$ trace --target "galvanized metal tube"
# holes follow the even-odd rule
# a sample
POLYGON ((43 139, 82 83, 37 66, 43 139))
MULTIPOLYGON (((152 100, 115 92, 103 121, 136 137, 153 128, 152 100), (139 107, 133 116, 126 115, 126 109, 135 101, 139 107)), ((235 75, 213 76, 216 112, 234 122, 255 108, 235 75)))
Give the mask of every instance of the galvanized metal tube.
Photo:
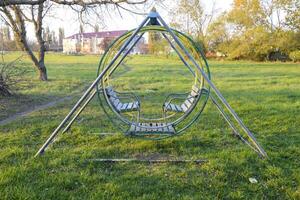
POLYGON ((92 90, 98 83, 102 78, 107 71, 109 70, 112 65, 126 48, 144 25, 147 21, 148 21, 149 17, 146 17, 142 23, 140 25, 134 32, 130 38, 129 38, 125 44, 116 55, 112 60, 109 65, 105 68, 91 85, 79 100, 71 110, 69 113, 56 129, 54 131, 43 145, 38 151, 35 156, 35 157, 43 153, 48 146, 53 140, 59 132, 60 130, 70 118, 74 113, 80 105, 90 93, 92 90))
POLYGON ((238 130, 237 129, 234 125, 230 120, 229 118, 221 107, 216 100, 211 94, 210 97, 210 98, 217 108, 218 110, 221 114, 225 120, 229 125, 235 133, 236 134, 238 134, 238 130))
POLYGON ((221 114, 225 120, 229 125, 234 132, 235 135, 238 135, 241 140, 246 144, 254 151, 260 155, 261 155, 256 148, 255 148, 247 141, 242 137, 237 129, 228 116, 222 108, 218 103, 216 99, 211 95, 209 95, 210 98, 217 108, 218 110, 221 114))
POLYGON ((139 41, 143 36, 144 34, 143 32, 140 36, 132 45, 125 53, 119 61, 113 68, 110 72, 109 75, 110 76, 117 68, 122 62, 125 58, 130 52, 133 48, 139 41))
POLYGON ((162 19, 160 15, 158 14, 157 16, 159 20, 165 28, 166 28, 173 38, 178 45, 185 53, 191 60, 201 73, 205 79, 212 88, 218 97, 229 111, 235 119, 240 125, 250 138, 263 157, 267 157, 267 155, 263 148, 259 145, 256 139, 246 126, 244 124, 242 121, 231 107, 223 96, 213 83, 210 80, 204 71, 199 66, 195 60, 189 53, 185 48, 183 44, 181 43, 173 32, 163 19, 162 19))
POLYGON ((63 133, 65 133, 67 130, 68 132, 68 130, 74 122, 84 109, 87 105, 93 98, 97 92, 97 90, 95 89, 88 99, 86 101, 75 115, 71 120, 66 127, 62 132, 63 133))

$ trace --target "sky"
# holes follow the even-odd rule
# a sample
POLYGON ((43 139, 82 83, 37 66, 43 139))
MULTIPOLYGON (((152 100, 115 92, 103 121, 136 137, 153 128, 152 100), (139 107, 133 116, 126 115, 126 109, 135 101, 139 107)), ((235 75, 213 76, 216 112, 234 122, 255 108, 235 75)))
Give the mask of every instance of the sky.
MULTIPOLYGON (((107 11, 107 9, 103 10, 102 15, 105 20, 101 20, 95 17, 90 17, 88 22, 92 24, 99 24, 100 30, 129 30, 137 27, 141 22, 145 16, 141 15, 137 15, 120 9, 120 13, 113 11, 107 11)), ((59 7, 52 10, 47 17, 44 22, 44 28, 48 26, 50 27, 50 30, 57 32, 60 27, 64 28, 65 33, 65 37, 78 33, 80 24, 76 13, 70 9, 64 8, 66 7, 59 7)), ((167 11, 169 7, 174 7, 174 0, 165 0, 161 3, 155 3, 151 1, 144 9, 144 6, 137 9, 135 11, 143 13, 147 13, 154 6, 167 23, 170 21, 171 17, 167 11)), ((231 5, 233 0, 215 0, 216 4, 215 5, 216 9, 220 12, 228 9, 231 5)), ((207 11, 211 10, 214 0, 203 0, 204 7, 207 11)), ((29 39, 33 39, 34 37, 33 27, 29 27, 28 32, 29 39)), ((93 32, 93 27, 86 25, 84 29, 86 33, 87 32, 93 32)))

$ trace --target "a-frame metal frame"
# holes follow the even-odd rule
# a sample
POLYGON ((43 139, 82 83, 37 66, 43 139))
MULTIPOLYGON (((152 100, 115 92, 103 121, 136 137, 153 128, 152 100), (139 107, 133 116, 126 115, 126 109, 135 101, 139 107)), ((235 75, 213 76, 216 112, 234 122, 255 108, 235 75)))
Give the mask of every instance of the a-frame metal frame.
MULTIPOLYGON (((211 91, 216 95, 218 99, 216 99, 210 94, 210 98, 226 121, 237 135, 241 136, 233 122, 230 120, 230 116, 226 114, 222 107, 218 102, 219 100, 222 104, 229 112, 229 113, 246 134, 250 140, 246 140, 241 137, 240 138, 262 157, 267 157, 267 155, 263 148, 261 147, 253 135, 234 111, 220 92, 209 78, 204 69, 200 67, 192 55, 188 51, 181 42, 176 35, 172 30, 155 10, 152 10, 139 26, 132 34, 118 52, 90 86, 64 119, 49 137, 46 141, 38 151, 35 156, 41 155, 47 148, 55 139, 59 133, 63 133, 68 130, 79 115, 89 103, 93 98, 97 92, 97 85, 112 66, 114 66, 113 70, 115 70, 122 62, 132 49, 137 43, 142 36, 141 34, 138 39, 134 40, 138 35, 139 31, 145 26, 149 25, 160 25, 164 27, 177 45, 184 53, 190 60, 200 73, 201 73, 205 80, 211 88, 211 91)), ((163 34, 164 37, 175 51, 184 64, 188 67, 188 64, 180 53, 165 34, 163 34)))

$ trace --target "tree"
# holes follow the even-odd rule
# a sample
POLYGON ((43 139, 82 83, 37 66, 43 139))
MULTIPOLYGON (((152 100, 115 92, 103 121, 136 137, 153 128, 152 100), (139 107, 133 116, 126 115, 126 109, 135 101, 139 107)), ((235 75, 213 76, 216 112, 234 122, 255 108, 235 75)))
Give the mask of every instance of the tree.
POLYGON ((227 46, 230 41, 230 30, 226 23, 226 17, 223 17, 227 14, 223 13, 215 20, 215 21, 208 26, 207 33, 207 38, 208 42, 207 46, 209 51, 221 51, 224 53, 225 53, 223 50, 224 46, 227 46))
POLYGON ((261 0, 234 0, 232 9, 227 13, 226 18, 226 22, 230 25, 232 30, 231 41, 227 46, 223 46, 223 52, 227 54, 231 59, 253 59, 262 60, 267 57, 269 48, 269 34, 266 27, 267 21, 267 16, 261 4, 261 0))
POLYGON ((0 14, 3 19, 9 24, 13 31, 15 40, 20 48, 26 52, 32 61, 39 73, 39 79, 43 81, 48 80, 47 75, 47 71, 44 60, 45 60, 45 43, 43 35, 43 19, 47 14, 50 8, 54 5, 59 5, 72 6, 73 9, 78 8, 80 13, 90 10, 94 10, 98 8, 102 5, 113 5, 117 8, 123 8, 122 4, 141 4, 146 2, 148 0, 136 0, 138 1, 120 0, 111 1, 103 0, 46 0, 2 0, 0 3, 0 14), (29 42, 27 36, 26 24, 30 23, 34 25, 35 32, 35 36, 37 41, 38 47, 38 51, 36 56, 30 47, 29 42))
POLYGON ((13 39, 11 36, 11 32, 10 27, 6 24, 4 24, 0 29, 0 49, 4 51, 13 51, 17 50, 17 48, 13 39))
POLYGON ((24 76, 29 72, 27 69, 18 67, 18 64, 16 64, 20 61, 20 57, 14 60, 6 63, 2 56, 2 59, 0 63, 0 97, 3 96, 9 96, 13 95, 14 91, 22 88, 22 84, 25 80, 24 76))
POLYGON ((94 32, 99 32, 99 25, 97 23, 94 27, 94 32))
POLYGON ((6 41, 11 41, 12 38, 11 38, 9 26, 7 25, 6 25, 2 28, 1 29, 1 35, 3 40, 6 41))
POLYGON ((59 37, 58 42, 59 46, 62 46, 63 44, 63 40, 65 37, 64 28, 60 27, 59 30, 59 37))
POLYGON ((104 37, 100 44, 99 45, 100 49, 105 50, 107 49, 114 40, 114 38, 112 37, 104 37))
POLYGON ((57 45, 58 43, 55 31, 51 31, 51 43, 49 44, 53 45, 57 45))
MULTIPOLYGON (((1 7, 0 12, 5 15, 5 18, 12 28, 14 33, 14 37, 20 49, 25 50, 38 70, 39 72, 39 78, 44 81, 47 80, 47 73, 46 68, 44 63, 45 49, 44 41, 42 37, 42 22, 44 11, 44 3, 40 3, 37 8, 34 6, 31 7, 31 17, 29 18, 25 13, 25 9, 18 5, 12 5, 8 6, 4 4, 1 7), (25 23, 26 19, 34 24, 36 38, 38 42, 39 47, 38 56, 35 55, 29 45, 27 37, 26 25, 25 23)), ((9 2, 8 0, 4 3, 9 2)))
POLYGON ((300 1, 298 0, 282 0, 278 2, 281 2, 280 7, 281 5, 283 9, 286 13, 285 20, 285 24, 292 29, 293 29, 299 33, 300 31, 300 1))
POLYGON ((233 6, 226 16, 226 22, 231 28, 230 42, 225 45, 221 45, 223 52, 228 54, 231 59, 242 59, 244 58, 258 60, 263 60, 270 59, 270 56, 276 54, 281 56, 278 57, 286 57, 292 51, 300 47, 299 44, 299 37, 297 40, 297 29, 293 28, 289 28, 289 24, 293 24, 293 27, 297 24, 297 20, 289 20, 291 16, 296 16, 298 11, 295 7, 295 0, 234 0, 233 6), (284 15, 289 12, 289 15, 284 15))
POLYGON ((157 54, 159 51, 160 46, 160 42, 162 41, 161 35, 159 33, 153 32, 149 32, 148 43, 149 53, 152 54, 157 54))
POLYGON ((175 9, 171 11, 173 16, 173 25, 177 26, 177 28, 181 29, 190 34, 196 39, 194 40, 200 41, 206 48, 208 43, 207 38, 207 29, 208 27, 211 23, 216 13, 215 4, 213 1, 213 5, 210 11, 211 12, 205 12, 204 7, 201 1, 199 0, 178 0, 178 1, 177 5, 175 9))
POLYGON ((81 36, 84 32, 84 29, 83 24, 80 24, 79 31, 79 32, 81 36))
POLYGON ((227 16, 227 21, 235 25, 238 30, 243 32, 250 28, 256 27, 257 26, 264 25, 266 20, 266 16, 260 2, 262 0, 234 0, 233 6, 231 10, 229 12, 227 16))

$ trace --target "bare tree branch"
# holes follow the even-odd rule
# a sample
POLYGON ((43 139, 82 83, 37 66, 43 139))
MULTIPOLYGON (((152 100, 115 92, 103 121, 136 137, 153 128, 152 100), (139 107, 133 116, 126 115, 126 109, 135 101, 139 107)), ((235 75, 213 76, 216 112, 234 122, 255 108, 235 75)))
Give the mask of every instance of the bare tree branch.
POLYGON ((49 11, 52 6, 57 5, 66 6, 76 11, 78 14, 79 21, 83 24, 83 18, 86 17, 90 22, 92 12, 96 13, 96 16, 100 16, 99 11, 104 6, 108 8, 112 6, 119 11, 120 8, 136 14, 138 13, 123 6, 124 5, 137 5, 146 3, 149 0, 0 0, 0 17, 7 21, 12 28, 14 33, 16 42, 21 49, 25 50, 31 59, 39 73, 40 80, 47 81, 47 72, 44 61, 45 53, 46 50, 43 35, 43 20, 45 16, 49 11), (33 23, 35 31, 35 36, 37 40, 38 48, 38 53, 39 54, 35 55, 29 45, 28 40, 26 36, 27 34, 26 25, 28 25, 24 23, 33 23))
POLYGON ((49 0, 58 4, 67 5, 71 5, 88 6, 108 4, 118 4, 122 3, 133 4, 142 4, 146 2, 148 0, 49 0))
POLYGON ((45 2, 45 0, 3 0, 1 1, 0 2, 0 6, 4 6, 17 5, 37 5, 37 4, 45 2))
MULTIPOLYGON (((133 4, 141 4, 146 3, 147 0, 50 0, 50 1, 58 4, 67 5, 72 5, 87 6, 103 4, 118 4, 122 3, 133 4)), ((4 0, 0 1, 0 6, 20 5, 38 5, 42 3, 46 2, 46 0, 4 0)))

